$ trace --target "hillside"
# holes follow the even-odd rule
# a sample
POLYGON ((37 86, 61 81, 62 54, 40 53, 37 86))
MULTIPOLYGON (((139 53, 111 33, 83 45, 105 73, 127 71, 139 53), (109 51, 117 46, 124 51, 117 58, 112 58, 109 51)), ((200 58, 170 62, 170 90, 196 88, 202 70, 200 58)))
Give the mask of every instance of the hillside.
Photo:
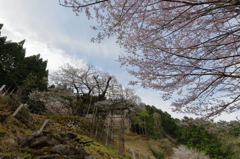
MULTIPOLYGON (((70 155, 73 158, 84 158, 111 159, 111 158, 118 159, 127 159, 134 158, 139 159, 144 158, 155 159, 150 149, 158 149, 166 153, 171 153, 171 147, 166 148, 159 141, 150 140, 148 137, 130 132, 126 132, 124 136, 124 151, 119 154, 119 142, 115 137, 115 141, 113 141, 106 146, 104 142, 92 137, 91 132, 92 123, 78 116, 47 116, 32 114, 26 106, 23 106, 19 112, 14 117, 13 115, 19 103, 8 97, 4 98, 1 98, 0 111, 0 159, 29 159, 36 158, 40 159, 55 158, 69 158, 70 155), (81 150, 82 155, 78 154, 81 150), (160 146, 160 145, 162 145, 162 150, 160 146)), ((167 142, 167 146, 173 146, 170 142, 165 139, 163 141, 167 142)))
MULTIPOLYGON (((51 149, 53 145, 48 145, 48 143, 43 143, 43 146, 36 148, 29 142, 27 146, 23 146, 24 141, 30 136, 38 131, 46 119, 48 119, 48 122, 44 128, 42 133, 49 133, 50 136, 55 136, 51 140, 57 139, 63 140, 59 134, 69 132, 73 133, 77 133, 77 139, 83 142, 88 141, 94 140, 94 142, 86 143, 85 146, 85 151, 98 159, 105 158, 116 158, 114 159, 132 158, 133 149, 135 154, 136 159, 146 157, 150 159, 155 159, 150 149, 161 145, 160 142, 151 140, 144 136, 138 135, 131 132, 125 135, 125 149, 123 154, 121 155, 118 154, 117 146, 112 145, 106 146, 89 137, 90 135, 89 130, 90 123, 80 117, 62 116, 43 116, 29 113, 28 120, 24 120, 21 115, 17 115, 16 118, 11 116, 9 113, 2 111, 0 113, 1 118, 0 131, 0 155, 2 159, 8 159, 12 158, 27 159, 35 158, 37 156, 46 156, 51 153, 51 149)), ((67 145, 71 144, 68 142, 62 142, 67 145)), ((169 147, 167 151, 171 151, 171 147, 169 147)), ((161 150, 165 151, 166 147, 161 150)), ((167 144, 170 144, 169 140, 167 144)))
POLYGON ((29 114, 28 121, 19 120, 20 116, 19 114, 16 118, 11 116, 6 116, 5 112, 1 111, 1 119, 5 118, 5 121, 1 120, 0 129, 0 154, 1 158, 5 159, 16 158, 23 158, 29 159, 42 156, 46 156, 51 154, 52 148, 57 145, 67 145, 69 148, 72 145, 76 146, 78 141, 78 143, 83 143, 82 146, 86 145, 85 151, 90 154, 91 154, 97 158, 122 158, 129 155, 119 155, 116 151, 109 149, 101 144, 95 141, 88 143, 88 141, 94 140, 89 137, 89 123, 85 121, 79 117, 61 116, 42 116, 33 114, 29 114), (73 140, 68 140, 64 141, 64 137, 59 136, 65 133, 76 134, 76 138, 73 138, 73 140), (48 122, 41 133, 37 137, 35 134, 40 128, 42 123, 44 123, 45 119, 48 119, 48 122), (45 141, 43 137, 48 137, 46 138, 52 141, 45 141), (32 137, 32 140, 28 139, 32 137), (106 157, 100 157, 104 155, 106 157))
POLYGON ((144 110, 137 113, 134 117, 134 121, 131 123, 129 118, 125 118, 120 114, 111 115, 111 113, 107 113, 101 112, 99 116, 90 115, 87 117, 59 115, 39 115, 31 113, 28 105, 23 105, 16 99, 14 95, 10 95, 2 97, 0 93, 0 159, 76 159, 155 159, 182 159, 189 158, 193 159, 198 158, 204 159, 215 158, 224 158, 239 159, 239 123, 224 123, 226 122, 212 123, 206 122, 205 126, 201 125, 197 126, 196 123, 190 123, 193 119, 184 118, 189 121, 189 125, 184 127, 178 128, 174 127, 174 119, 167 114, 159 110, 154 107, 146 106, 148 113, 144 110), (222 135, 214 133, 209 133, 208 128, 210 126, 218 128, 223 134, 224 125, 229 127, 230 125, 237 127, 229 132, 222 135), (177 131, 181 131, 181 135, 177 138, 173 138, 177 131), (159 121, 157 126, 156 121, 159 121), (132 127, 130 130, 130 123, 132 127), (178 144, 185 144, 186 146, 178 144))
POLYGON ((168 159, 170 159, 171 158, 167 156, 171 156, 173 153, 173 147, 175 147, 173 143, 172 143, 167 139, 158 140, 154 140, 142 135, 138 135, 130 132, 131 133, 126 134, 125 137, 125 148, 131 150, 131 149, 135 151, 136 157, 143 158, 156 159, 156 157, 154 157, 153 153, 151 150, 151 149, 156 151, 157 152, 162 152, 162 154, 165 154, 165 158, 168 159))

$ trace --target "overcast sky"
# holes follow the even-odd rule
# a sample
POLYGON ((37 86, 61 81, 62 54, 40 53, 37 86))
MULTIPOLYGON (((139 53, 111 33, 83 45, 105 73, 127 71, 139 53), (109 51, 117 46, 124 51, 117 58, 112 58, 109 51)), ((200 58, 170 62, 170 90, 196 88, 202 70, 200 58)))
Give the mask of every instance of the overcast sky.
MULTIPOLYGON (((48 60, 48 69, 50 73, 57 70, 61 66, 66 63, 70 63, 70 64, 80 68, 84 66, 86 63, 90 63, 96 67, 115 76, 121 82, 123 86, 133 88, 137 94, 145 104, 152 105, 171 114, 175 118, 181 118, 187 114, 177 114, 172 112, 169 106, 171 101, 163 101, 160 96, 158 91, 142 89, 141 87, 134 87, 128 86, 128 82, 134 79, 134 77, 129 75, 125 67, 120 67, 120 63, 116 61, 119 54, 124 54, 124 50, 119 47, 114 38, 106 39, 101 43, 90 43, 91 38, 97 35, 97 31, 92 30, 90 26, 97 23, 93 20, 88 20, 84 14, 77 16, 68 8, 61 7, 57 0, 1 0, 0 7, 0 23, 4 23, 1 36, 7 36, 8 40, 16 42, 26 39, 26 41, 24 45, 26 49, 26 56, 34 55, 39 53, 44 60, 48 60)), ((226 114, 217 119, 229 120, 233 120, 236 115, 236 113, 232 115, 226 114)))

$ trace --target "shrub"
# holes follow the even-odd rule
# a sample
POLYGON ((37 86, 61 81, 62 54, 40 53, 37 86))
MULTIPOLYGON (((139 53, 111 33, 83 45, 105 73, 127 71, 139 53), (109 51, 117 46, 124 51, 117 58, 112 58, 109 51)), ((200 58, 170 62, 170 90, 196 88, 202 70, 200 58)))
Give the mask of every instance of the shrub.
POLYGON ((182 137, 181 135, 180 142, 185 145, 186 145, 191 148, 197 149, 200 151, 204 151, 210 158, 215 159, 220 159, 231 158, 234 156, 234 152, 232 151, 232 147, 229 145, 227 145, 221 141, 221 139, 219 135, 211 133, 207 130, 207 126, 205 123, 205 125, 193 122, 193 119, 191 119, 185 118, 185 122, 188 119, 188 123, 186 126, 182 126, 181 129, 182 137))
POLYGON ((164 159, 165 158, 165 154, 163 152, 154 150, 155 149, 150 149, 155 157, 158 159, 164 159))
POLYGON ((194 149, 190 149, 186 146, 185 145, 182 145, 178 146, 178 148, 173 148, 174 153, 172 157, 172 159, 211 159, 207 156, 206 156, 204 152, 201 152, 194 149))
POLYGON ((46 108, 44 102, 40 101, 36 101, 30 100, 28 102, 29 108, 32 114, 33 113, 38 114, 43 114, 41 113, 45 112, 46 108))

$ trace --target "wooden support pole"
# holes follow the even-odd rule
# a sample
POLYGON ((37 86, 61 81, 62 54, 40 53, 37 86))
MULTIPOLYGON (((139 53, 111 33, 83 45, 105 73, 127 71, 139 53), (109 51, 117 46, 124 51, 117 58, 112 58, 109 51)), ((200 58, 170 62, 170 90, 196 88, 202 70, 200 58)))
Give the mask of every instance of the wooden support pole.
POLYGON ((133 149, 130 149, 130 150, 132 153, 132 159, 136 159, 135 153, 133 149))
POLYGON ((13 91, 16 89, 14 88, 10 93, 10 94, 14 92, 13 91))
POLYGON ((48 121, 48 119, 46 119, 39 130, 38 129, 37 134, 40 134, 47 123, 48 121))
POLYGON ((7 87, 9 88, 1 95, 3 96, 8 92, 11 87, 7 87))
POLYGON ((12 116, 15 117, 13 116, 17 116, 16 115, 23 106, 25 104, 21 104, 15 111, 12 116))
POLYGON ((3 85, 0 89, 1 92, 3 89, 4 89, 6 85, 3 85))

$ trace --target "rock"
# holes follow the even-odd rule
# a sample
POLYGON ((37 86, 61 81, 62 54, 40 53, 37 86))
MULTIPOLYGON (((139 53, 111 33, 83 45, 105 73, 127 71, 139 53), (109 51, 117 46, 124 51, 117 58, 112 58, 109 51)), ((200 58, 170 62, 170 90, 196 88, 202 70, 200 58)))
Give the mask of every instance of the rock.
POLYGON ((75 155, 82 156, 80 158, 84 157, 82 158, 84 158, 86 154, 86 152, 85 152, 83 147, 77 147, 73 145, 70 145, 68 151, 67 150, 66 155, 72 156, 70 155, 75 155))
POLYGON ((42 131, 43 135, 47 136, 46 135, 52 134, 52 131, 50 130, 44 130, 42 131))
POLYGON ((65 145, 59 144, 61 145, 57 145, 52 148, 51 152, 54 153, 61 155, 67 154, 66 153, 66 152, 68 149, 69 148, 65 145))
POLYGON ((53 135, 52 135, 49 133, 44 132, 40 133, 36 132, 34 133, 29 136, 24 140, 23 141, 21 147, 25 147, 27 146, 31 148, 35 148, 39 149, 46 146, 52 146, 57 145, 63 143, 63 139, 62 141, 61 138, 58 138, 53 135))
POLYGON ((77 134, 76 133, 68 132, 64 132, 60 133, 60 136, 64 139, 68 141, 76 138, 77 136, 77 134))
POLYGON ((12 138, 8 138, 4 140, 3 139, 3 143, 9 147, 16 146, 18 143, 12 138))
POLYGON ((53 136, 40 136, 42 137, 35 138, 29 145, 30 148, 35 148, 40 149, 40 148, 48 146, 52 146, 57 145, 62 143, 63 142, 53 136))
POLYGON ((23 135, 18 135, 17 137, 17 141, 19 145, 23 145, 22 144, 26 139, 27 138, 23 135))
POLYGON ((84 148, 82 147, 77 147, 73 145, 65 145, 59 144, 61 145, 57 145, 52 148, 51 152, 54 153, 58 154, 62 156, 66 155, 67 156, 75 156, 75 158, 80 159, 84 159, 84 158, 87 154, 84 150, 84 148))
POLYGON ((29 145, 32 140, 33 142, 33 139, 37 138, 43 135, 40 133, 40 134, 36 132, 30 135, 26 138, 24 139, 21 145, 21 147, 25 147, 29 145))
POLYGON ((60 133, 61 138, 53 135, 51 131, 44 131, 41 133, 34 133, 26 138, 23 142, 22 147, 27 147, 36 149, 40 149, 44 147, 52 147, 51 151, 51 155, 45 156, 40 156, 33 158, 36 159, 65 159, 63 158, 70 159, 96 159, 96 158, 89 154, 85 152, 84 148, 84 144, 91 142, 93 142, 93 140, 79 141, 76 139, 77 135, 76 133, 68 132, 64 132, 60 133))

